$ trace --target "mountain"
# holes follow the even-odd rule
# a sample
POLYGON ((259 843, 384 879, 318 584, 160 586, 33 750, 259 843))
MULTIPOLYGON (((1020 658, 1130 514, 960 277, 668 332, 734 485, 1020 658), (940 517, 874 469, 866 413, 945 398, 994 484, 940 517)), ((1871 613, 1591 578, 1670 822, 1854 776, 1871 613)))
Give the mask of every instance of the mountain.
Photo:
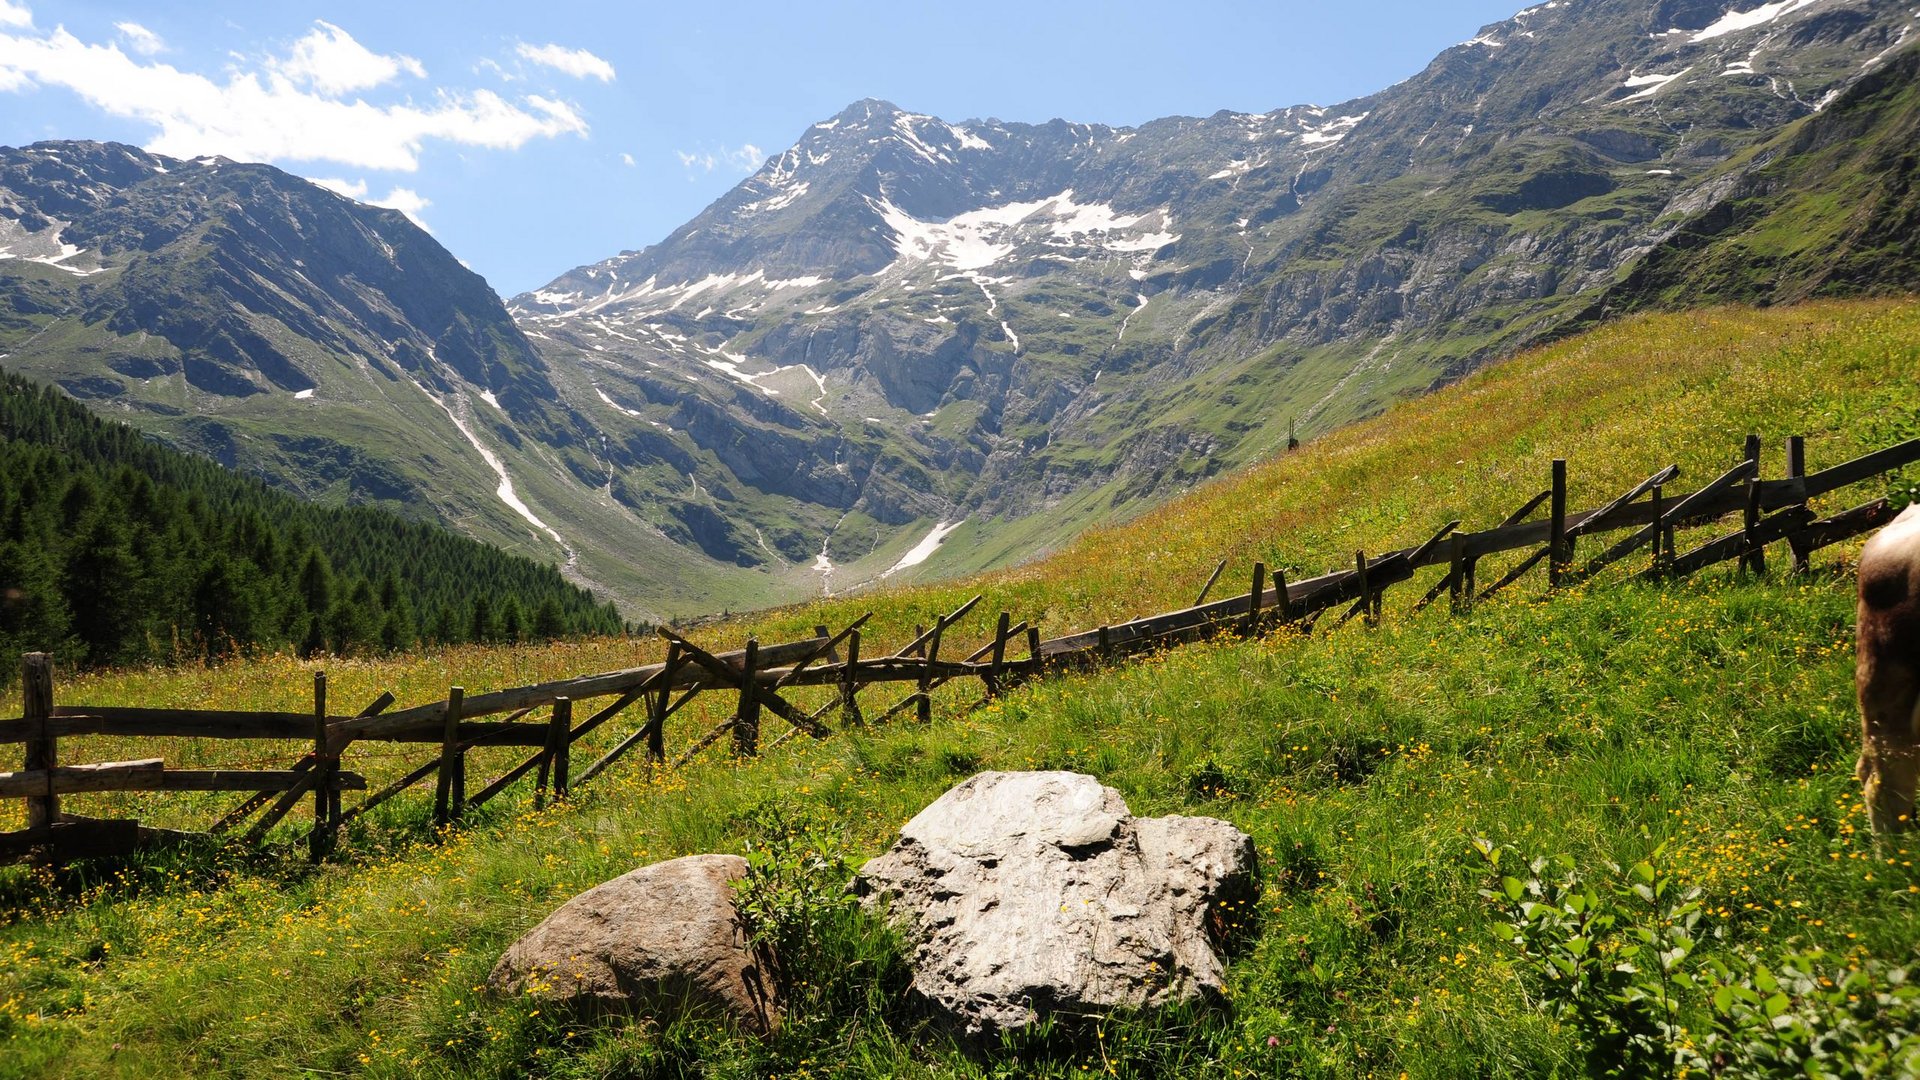
MULTIPOLYGON (((805 131, 797 143, 660 243, 573 270, 507 305, 402 215, 361 206, 264 166, 163 159, 121 146, 63 143, 0 152, 0 348, 9 364, 181 444, 320 499, 383 502, 562 565, 647 618, 771 602, 873 582, 1008 564, 1284 446, 1291 430, 1312 437, 1593 316, 1650 256, 1667 261, 1693 234, 1733 242, 1713 217, 1807 183, 1834 193, 1911 175, 1897 123, 1816 124, 1878 85, 1897 91, 1917 13, 1882 0, 1783 0, 1739 9, 1723 0, 1553 0, 1486 27, 1405 82, 1349 103, 1154 121, 1137 127, 944 120, 865 100, 805 131)), ((1901 219, 1896 208, 1801 254, 1812 277, 1901 219)))
MULTIPOLYGON (((511 305, 558 379, 586 377, 574 399, 605 428, 716 455, 736 500, 703 541, 715 555, 748 554, 767 540, 791 563, 834 562, 965 520, 941 550, 946 569, 1001 563, 1285 445, 1290 425, 1314 435, 1556 331, 1701 211, 1722 205, 1761 162, 1752 151, 1893 63, 1915 22, 1908 5, 1788 0, 1737 12, 1724 3, 1595 0, 1531 7, 1441 54, 1423 73, 1376 95, 1332 106, 1158 120, 1135 128, 945 120, 866 100, 810 128, 797 143, 661 243, 571 271, 511 305), (684 421, 724 413, 743 420, 711 429, 684 421), (715 440, 750 433, 733 457, 715 440)), ((637 502, 701 502, 719 483, 635 472, 622 475, 637 502)), ((1850 144, 1900 154, 1866 131, 1850 144)))

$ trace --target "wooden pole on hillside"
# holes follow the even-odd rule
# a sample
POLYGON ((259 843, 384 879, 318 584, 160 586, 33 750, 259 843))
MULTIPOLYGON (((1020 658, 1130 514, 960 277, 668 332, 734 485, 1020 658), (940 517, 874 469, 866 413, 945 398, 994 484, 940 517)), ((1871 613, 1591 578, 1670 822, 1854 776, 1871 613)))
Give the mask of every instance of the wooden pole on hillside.
POLYGON ((1558 587, 1562 575, 1572 558, 1567 543, 1567 464, 1565 459, 1553 459, 1552 464, 1550 506, 1550 531, 1548 555, 1549 587, 1558 587))
POLYGON ((1761 451, 1761 440, 1759 434, 1749 434, 1745 439, 1744 456, 1754 467, 1747 480, 1747 500, 1743 515, 1743 552, 1741 562, 1742 569, 1758 574, 1764 574, 1766 569, 1763 545, 1756 540, 1756 530, 1762 517, 1759 470, 1761 451))
POLYGON ((59 815, 59 800, 53 792, 53 771, 57 764, 57 742, 48 727, 54 704, 52 658, 46 652, 25 653, 22 659, 23 715, 30 735, 24 746, 23 770, 28 771, 44 771, 48 778, 46 794, 26 799, 25 822, 27 832, 47 832, 46 861, 53 862, 58 858, 52 842, 51 828, 59 815))
POLYGON ((756 756, 758 751, 760 701, 756 692, 759 644, 756 638, 748 638, 743 658, 743 671, 733 736, 735 754, 744 757, 756 756))
MULTIPOLYGON (((1806 476, 1805 447, 1805 436, 1796 435, 1788 437, 1787 446, 1787 476, 1793 480, 1804 480, 1806 476)), ((1793 574, 1804 574, 1810 571, 1810 560, 1811 550, 1799 533, 1789 535, 1788 541, 1793 557, 1793 574)))
POLYGON ((313 678, 314 722, 313 768, 320 774, 314 785, 314 827, 309 836, 309 856, 312 861, 319 861, 328 853, 332 845, 330 822, 335 815, 330 815, 330 796, 335 793, 335 769, 331 767, 326 724, 327 678, 325 671, 316 671, 313 678))
POLYGON ((458 816, 458 802, 464 801, 464 785, 456 792, 456 772, 459 755, 459 727, 464 694, 463 687, 450 687, 443 724, 443 733, 435 797, 434 820, 436 826, 447 826, 458 816))
POLYGON ((840 684, 840 701, 843 726, 858 727, 864 723, 857 702, 858 679, 857 672, 860 660, 861 632, 856 629, 847 638, 847 659, 842 670, 840 684))

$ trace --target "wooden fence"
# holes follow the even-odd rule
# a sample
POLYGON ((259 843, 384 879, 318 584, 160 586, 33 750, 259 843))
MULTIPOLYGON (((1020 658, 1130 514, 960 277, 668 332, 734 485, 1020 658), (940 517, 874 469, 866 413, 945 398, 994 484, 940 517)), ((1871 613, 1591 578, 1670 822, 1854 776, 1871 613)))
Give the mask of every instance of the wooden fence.
POLYGON ((943 652, 955 627, 977 607, 978 596, 924 628, 904 647, 882 656, 863 653, 863 616, 837 632, 818 626, 812 638, 714 653, 669 630, 661 663, 468 696, 457 686, 443 699, 392 712, 388 693, 348 716, 330 713, 325 673, 316 674, 310 712, 248 712, 110 707, 56 704, 51 658, 29 653, 23 661, 23 717, 0 721, 0 744, 24 743, 22 770, 0 774, 0 798, 26 799, 25 829, 0 835, 0 861, 27 858, 51 861, 123 853, 152 840, 190 835, 60 812, 61 795, 108 791, 232 791, 248 796, 205 830, 255 843, 303 803, 311 801, 313 821, 305 836, 313 858, 325 856, 343 825, 409 788, 435 777, 434 820, 447 825, 533 773, 536 805, 589 781, 636 749, 652 768, 678 767, 725 737, 742 757, 760 753, 763 723, 769 716, 786 727, 768 746, 804 735, 819 740, 839 727, 882 723, 909 710, 929 722, 933 692, 956 679, 979 679, 987 698, 1048 671, 1091 665, 1224 633, 1257 634, 1285 625, 1309 632, 1331 611, 1338 623, 1382 618, 1382 594, 1431 565, 1448 569, 1412 606, 1417 611, 1446 594, 1454 611, 1465 611, 1544 563, 1550 589, 1581 580, 1639 551, 1647 552, 1640 578, 1674 577, 1729 559, 1763 573, 1769 546, 1784 542, 1798 571, 1817 549, 1876 528, 1892 516, 1884 497, 1820 519, 1808 501, 1920 459, 1920 438, 1808 475, 1802 439, 1787 441, 1788 476, 1760 478, 1760 439, 1749 435, 1740 463, 1697 490, 1676 496, 1664 490, 1680 473, 1669 465, 1595 510, 1568 510, 1566 462, 1554 460, 1549 485, 1493 528, 1469 534, 1450 521, 1417 546, 1373 555, 1355 551, 1353 567, 1294 582, 1256 562, 1247 592, 1207 603, 1224 561, 1191 607, 1045 640, 1037 628, 1001 612, 988 640, 956 658, 943 652), (160 758, 60 766, 59 739, 89 735, 308 741, 312 750, 282 770, 168 769, 160 758), (351 748, 366 743, 437 744, 437 750, 409 771, 343 810, 342 794, 369 788, 366 778, 341 767, 351 748), (727 693, 735 703, 728 720, 693 737, 668 760, 668 722, 700 693, 727 693), (531 756, 469 793, 468 752, 482 747, 532 748, 531 756), (639 725, 576 773, 571 755, 575 743, 637 707, 639 725), (1675 551, 1674 533, 1737 515, 1739 527, 1683 553, 1675 551), (1477 563, 1486 556, 1518 550, 1530 552, 1492 584, 1479 585, 1477 563), (860 693, 886 683, 908 690, 870 717, 863 715, 860 693), (829 688, 827 704, 807 712, 785 694, 796 687, 829 688), (1626 535, 1581 561, 1581 540, 1618 532, 1626 535), (594 710, 576 722, 575 707, 589 702, 594 710))

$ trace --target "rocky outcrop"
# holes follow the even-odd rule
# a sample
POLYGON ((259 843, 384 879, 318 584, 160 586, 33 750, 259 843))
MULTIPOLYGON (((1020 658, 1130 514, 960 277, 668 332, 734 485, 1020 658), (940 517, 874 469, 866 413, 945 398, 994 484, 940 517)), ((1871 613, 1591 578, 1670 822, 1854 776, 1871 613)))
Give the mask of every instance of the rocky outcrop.
POLYGON ((985 772, 957 785, 911 820, 890 852, 865 864, 854 886, 874 906, 886 905, 912 945, 913 989, 970 1034, 988 1035, 1025 1026, 1046 1013, 1080 1016, 1218 998, 1223 991, 1223 948, 1232 929, 1250 909, 1254 852, 1250 837, 1221 820, 1189 817, 1134 818, 1119 793, 1082 774, 1063 772, 985 772))
POLYGON ((773 983, 774 963, 765 950, 751 947, 735 907, 731 883, 747 876, 747 862, 738 856, 709 854, 683 857, 643 867, 588 890, 563 905, 507 950, 492 972, 488 985, 498 993, 522 992, 554 998, 587 1012, 628 1014, 661 1018, 690 1009, 726 1016, 750 1032, 768 1034, 780 1023, 779 993, 773 983))

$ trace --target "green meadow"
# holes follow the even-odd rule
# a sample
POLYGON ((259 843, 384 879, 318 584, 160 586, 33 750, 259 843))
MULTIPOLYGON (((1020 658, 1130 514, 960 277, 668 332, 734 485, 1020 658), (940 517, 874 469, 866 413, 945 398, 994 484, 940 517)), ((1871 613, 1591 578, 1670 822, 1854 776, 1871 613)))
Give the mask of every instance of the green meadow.
MULTIPOLYGON (((1902 981, 1920 946, 1911 844, 1871 838, 1855 780, 1851 564, 1859 542, 1824 550, 1800 577, 1777 550, 1765 576, 1722 565, 1676 583, 1633 583, 1640 556, 1551 595, 1538 571, 1468 614, 1407 610, 1440 570, 1387 593, 1385 622, 1189 645, 1105 670, 1048 678, 981 705, 973 685, 944 691, 932 719, 791 741, 745 763, 716 747, 684 769, 650 774, 636 757, 540 812, 525 784, 444 835, 428 825, 430 793, 400 798, 354 824, 332 862, 308 866, 291 818, 266 852, 186 848, 63 871, 0 870, 0 1076, 1289 1076, 1898 1075, 1916 1062, 1904 1041, 1920 1010, 1902 981), (1262 895, 1231 936, 1227 1000, 1221 1007, 1058 1025, 998 1045, 957 1044, 907 996, 899 944, 831 888, 941 791, 978 770, 1035 768, 1085 771, 1123 792, 1134 812, 1216 815, 1255 837, 1262 895), (755 850, 792 872, 776 884, 818 908, 784 1030, 764 1043, 704 1021, 595 1023, 483 988, 500 950, 568 897, 639 864, 692 852, 755 850)), ((798 637, 871 611, 868 656, 979 592, 982 607, 955 632, 970 650, 1002 608, 1054 635, 1189 604, 1218 559, 1230 564, 1215 596, 1241 591, 1256 558, 1299 578, 1421 540, 1449 520, 1485 529, 1546 486, 1551 459, 1568 458, 1574 505, 1599 505, 1670 462, 1687 490, 1732 465, 1748 432, 1764 438, 1766 476, 1781 476, 1785 436, 1804 434, 1814 469, 1920 434, 1920 304, 1896 300, 1636 317, 1518 357, 1202 487, 1126 524, 1084 535, 1041 561, 963 581, 835 598, 690 630, 715 648, 798 637)), ((302 662, 286 656, 60 677, 61 702, 299 709, 320 666, 335 700, 358 703, 390 688, 402 704, 657 660, 659 642, 618 639, 302 662)), ((170 764, 291 762, 300 745, 63 740, 63 761, 165 756, 170 764)), ((184 828, 210 821, 234 796, 75 796, 69 808, 184 828)), ((354 746, 344 763, 379 784, 433 750, 354 746)), ((669 727, 669 755, 725 716, 727 702, 709 694, 669 727)), ((1887 494, 1906 502, 1919 469, 1832 495, 1827 512, 1887 494)), ((631 729, 615 723, 573 754, 578 764, 631 729)), ((504 750, 469 767, 473 777, 513 762, 504 750)))

